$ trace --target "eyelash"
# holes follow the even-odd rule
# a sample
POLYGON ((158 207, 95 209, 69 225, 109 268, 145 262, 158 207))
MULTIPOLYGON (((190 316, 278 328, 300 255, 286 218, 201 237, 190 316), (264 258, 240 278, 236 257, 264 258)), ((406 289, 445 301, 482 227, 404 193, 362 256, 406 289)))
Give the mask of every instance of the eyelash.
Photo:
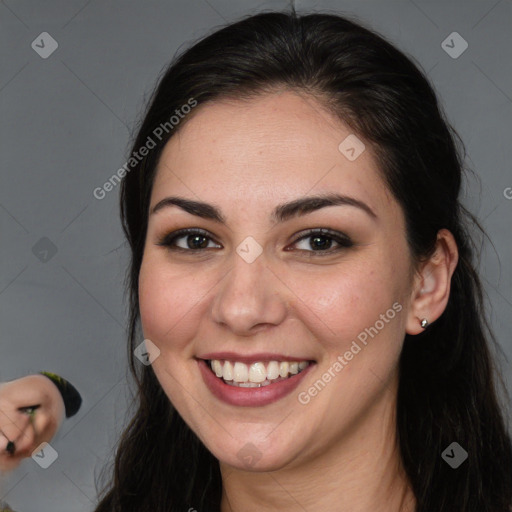
MULTIPOLYGON (((317 236, 333 240, 340 245, 333 250, 322 251, 306 250, 299 250, 310 254, 307 256, 312 257, 330 255, 339 251, 352 247, 354 244, 350 238, 343 233, 323 228, 319 229, 312 229, 305 232, 292 243, 295 244, 305 239, 317 236)), ((157 241, 157 245, 166 247, 171 251, 198 254, 208 249, 207 248, 199 249, 185 249, 174 245, 176 240, 185 236, 196 235, 202 236, 215 242, 208 232, 197 228, 186 228, 165 235, 157 241)))

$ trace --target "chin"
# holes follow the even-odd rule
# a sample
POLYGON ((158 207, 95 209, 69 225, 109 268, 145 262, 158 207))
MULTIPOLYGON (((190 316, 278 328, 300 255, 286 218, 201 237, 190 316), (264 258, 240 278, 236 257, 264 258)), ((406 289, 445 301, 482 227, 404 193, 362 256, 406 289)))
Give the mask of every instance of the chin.
POLYGON ((277 471, 283 468, 289 464, 290 458, 283 455, 275 454, 270 458, 259 455, 252 456, 245 453, 243 457, 237 453, 233 453, 229 457, 223 456, 222 459, 218 459, 220 463, 242 471, 255 472, 264 472, 277 471))
POLYGON ((257 439, 251 440, 251 436, 246 435, 244 438, 235 440, 230 438, 221 443, 214 443, 210 450, 220 463, 242 470, 253 472, 258 472, 277 471, 291 464, 297 457, 300 453, 300 448, 296 446, 289 446, 285 441, 275 439, 271 441, 268 439, 258 441, 257 439))

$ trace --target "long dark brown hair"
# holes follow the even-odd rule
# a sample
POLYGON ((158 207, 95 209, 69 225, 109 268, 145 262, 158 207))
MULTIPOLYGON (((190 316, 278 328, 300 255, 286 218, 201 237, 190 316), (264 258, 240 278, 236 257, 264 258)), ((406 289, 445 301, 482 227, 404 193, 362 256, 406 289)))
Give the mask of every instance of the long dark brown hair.
POLYGON ((178 109, 194 100, 198 106, 223 98, 246 99, 282 88, 310 92, 374 149, 384 180, 405 213, 407 241, 416 262, 433 254, 437 232, 444 227, 455 236, 460 258, 453 275, 449 300, 443 315, 419 336, 406 335, 400 360, 397 414, 397 436, 403 462, 417 501, 416 512, 509 512, 512 508, 512 446, 505 413, 506 389, 493 362, 497 345, 487 322, 481 282, 475 270, 476 236, 484 233, 478 222, 459 202, 466 155, 464 145, 444 114, 429 81, 413 60, 358 20, 331 14, 298 15, 293 11, 263 13, 245 18, 216 31, 176 57, 158 82, 131 149, 137 152, 151 137, 157 145, 126 174, 121 185, 121 214, 123 228, 131 249, 131 263, 127 276, 130 305, 128 356, 132 375, 137 386, 128 423, 121 437, 96 512, 148 512, 219 511, 222 485, 218 462, 183 421, 165 395, 150 366, 141 365, 132 352, 143 339, 140 328, 138 282, 148 222, 148 210, 156 166, 164 145, 194 114, 185 115, 174 127, 168 122, 178 109), (440 455, 454 441, 469 453, 466 462, 453 470, 440 455), (167 122, 167 129, 160 138, 155 137, 155 129, 167 122))

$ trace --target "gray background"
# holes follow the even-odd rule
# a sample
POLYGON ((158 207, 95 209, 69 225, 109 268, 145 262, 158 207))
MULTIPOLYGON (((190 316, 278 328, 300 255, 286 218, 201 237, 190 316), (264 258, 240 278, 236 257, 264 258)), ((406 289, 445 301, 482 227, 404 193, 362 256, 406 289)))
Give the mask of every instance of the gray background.
MULTIPOLYGON (((29 458, 4 481, 0 495, 20 512, 79 512, 92 510, 96 496, 94 477, 107 461, 121 429, 130 389, 126 382, 126 303, 123 299, 123 276, 128 257, 119 222, 117 188, 100 201, 93 197, 92 190, 102 185, 127 160, 130 133, 159 74, 176 50, 226 22, 256 11, 286 8, 288 1, 256 2, 228 0, 146 1, 53 0, 49 1, 8 0, 0 2, 0 109, 1 113, 0 262, 0 307, 1 337, 0 380, 8 380, 41 370, 53 371, 69 379, 81 391, 84 401, 80 413, 65 422, 52 444, 60 456, 46 471, 29 458), (47 32, 59 43, 56 51, 44 60, 30 46, 42 32, 47 32)), ((484 247, 481 268, 490 303, 490 319, 508 361, 512 353, 511 221, 512 201, 505 198, 507 187, 512 187, 511 114, 512 27, 511 0, 447 1, 380 1, 296 2, 297 10, 328 10, 355 15, 383 34, 420 64, 432 80, 449 118, 467 145, 469 164, 482 179, 467 182, 464 202, 479 216, 494 245, 484 247), (467 50, 455 60, 440 45, 455 30, 470 44, 467 50)), ((511 364, 500 357, 512 393, 511 364)))

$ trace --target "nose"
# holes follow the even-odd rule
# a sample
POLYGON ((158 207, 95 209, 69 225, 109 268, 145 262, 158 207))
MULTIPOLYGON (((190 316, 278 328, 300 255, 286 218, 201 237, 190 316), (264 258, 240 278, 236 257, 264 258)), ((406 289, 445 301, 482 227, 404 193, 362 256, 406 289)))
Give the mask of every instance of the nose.
POLYGON ((249 263, 237 254, 233 254, 233 264, 231 269, 220 283, 212 304, 212 314, 213 320, 234 334, 241 336, 250 336, 260 331, 279 324, 283 322, 287 314, 288 304, 287 296, 288 290, 282 281, 278 279, 277 275, 267 264, 264 252, 257 259, 249 263))

